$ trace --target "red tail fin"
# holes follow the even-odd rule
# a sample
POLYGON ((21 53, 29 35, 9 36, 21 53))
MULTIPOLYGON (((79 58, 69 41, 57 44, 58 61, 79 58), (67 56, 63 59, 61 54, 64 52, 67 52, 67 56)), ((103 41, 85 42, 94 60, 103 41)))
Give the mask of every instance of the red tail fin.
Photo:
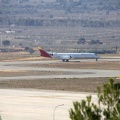
POLYGON ((50 54, 49 54, 45 51, 41 49, 39 49, 40 52, 43 57, 53 58, 50 56, 50 54))

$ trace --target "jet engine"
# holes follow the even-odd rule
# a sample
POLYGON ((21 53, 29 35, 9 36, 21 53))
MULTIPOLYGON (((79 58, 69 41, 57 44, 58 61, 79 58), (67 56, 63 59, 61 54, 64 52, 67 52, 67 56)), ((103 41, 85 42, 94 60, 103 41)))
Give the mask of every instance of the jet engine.
POLYGON ((61 58, 64 62, 68 62, 70 58, 70 56, 68 55, 65 55, 61 56, 61 58))

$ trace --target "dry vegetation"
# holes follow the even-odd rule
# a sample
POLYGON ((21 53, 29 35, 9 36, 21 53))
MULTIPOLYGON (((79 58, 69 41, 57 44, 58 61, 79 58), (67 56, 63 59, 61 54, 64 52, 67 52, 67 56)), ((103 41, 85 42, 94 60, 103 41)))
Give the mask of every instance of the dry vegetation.
POLYGON ((10 61, 23 60, 39 60, 40 56, 40 54, 36 54, 30 55, 29 53, 25 52, 0 52, 0 61, 10 61))
MULTIPOLYGON (((120 37, 120 32, 119 28, 111 28, 113 29, 105 28, 99 28, 81 27, 75 26, 77 27, 62 26, 56 27, 58 26, 51 26, 47 27, 17 27, 12 29, 16 31, 21 31, 21 33, 20 34, 14 33, 16 34, 2 34, 2 39, 3 41, 6 37, 11 42, 11 46, 14 45, 19 46, 20 43, 22 43, 23 47, 30 46, 35 46, 39 47, 40 46, 44 48, 45 49, 50 50, 54 52, 59 52, 57 51, 64 52, 71 52, 95 50, 115 50, 115 47, 119 45, 120 43, 119 39, 120 37), (79 44, 78 46, 77 42, 82 35, 86 40, 88 42, 91 40, 99 40, 105 44, 99 45, 90 45, 86 43, 87 44, 79 44), (34 41, 35 40, 37 41, 34 41), (113 42, 114 41, 116 42, 113 42)), ((8 29, 6 28, 1 30, 0 31, 2 33, 8 29)))
MULTIPOLYGON (((120 42, 119 37, 120 39, 120 29, 119 24, 113 27, 108 26, 95 27, 83 26, 84 22, 79 25, 77 21, 81 20, 86 21, 86 20, 91 21, 89 24, 96 21, 101 21, 104 23, 110 21, 113 26, 120 18, 119 8, 119 4, 117 9, 115 9, 116 1, 115 2, 110 0, 106 1, 98 0, 99 1, 90 0, 80 1, 82 2, 80 6, 70 6, 73 11, 71 12, 66 13, 66 9, 69 8, 69 2, 65 8, 57 5, 60 3, 56 3, 54 2, 58 0, 29 0, 26 2, 23 0, 20 4, 18 1, 14 0, 8 0, 10 5, 13 5, 13 9, 11 6, 9 11, 8 9, 8 5, 6 5, 6 9, 9 12, 2 16, 6 15, 6 19, 11 18, 16 18, 15 21, 19 19, 20 18, 32 19, 45 20, 43 25, 39 26, 25 25, 27 26, 21 25, 16 25, 16 22, 15 22, 11 20, 11 24, 6 25, 6 21, 3 26, 2 22, 0 25, 1 29, 0 30, 0 34, 1 40, 6 40, 4 39, 10 40, 11 44, 11 46, 14 45, 18 46, 22 43, 23 48, 24 47, 29 46, 31 47, 36 46, 42 46, 46 49, 48 50, 59 51, 64 52, 62 51, 72 52, 77 51, 96 50, 100 50, 104 49, 111 50, 115 50, 115 46, 119 46, 120 42), (86 43, 85 45, 78 45, 77 42, 78 41, 80 37, 84 37, 88 43, 91 40, 99 40, 104 43, 101 45, 90 45, 86 43), (4 31, 8 31, 9 30, 15 31, 15 33, 12 33, 8 34, 4 31), (60 22, 55 22, 55 24, 48 24, 52 21, 58 21, 60 22), (113 7, 114 9, 109 11, 109 7, 113 7), (67 24, 64 25, 64 21, 66 21, 68 20, 67 24), (37 12, 30 14, 32 10, 37 12), (29 7, 27 8, 20 8, 24 6, 29 7), (105 8, 100 10, 101 6, 103 8, 105 8), (50 18, 50 16, 51 15, 54 17, 50 18), (9 13, 11 9, 11 13, 9 15, 9 13), (107 15, 106 12, 110 12, 107 15), (79 11, 77 11, 77 7, 79 11), (48 21, 46 24, 46 20, 48 21), (113 25, 112 23, 114 20, 113 25), (73 10, 76 9, 76 11, 73 10), (21 11, 24 10, 24 12, 21 11), (86 8, 88 7, 89 9, 86 8), (76 21, 75 23, 73 22, 76 21)), ((73 0, 74 2, 80 0, 73 0)), ((65 1, 70 1, 68 0, 62 0, 65 1)), ((119 3, 119 0, 117 0, 118 2, 119 3)))
POLYGON ((19 76, 31 76, 44 75, 55 75, 53 74, 60 75, 66 75, 71 73, 73 72, 64 72, 60 71, 62 72, 53 71, 55 72, 51 71, 34 71, 30 70, 28 71, 14 70, 15 71, 11 70, 0 70, 0 76, 2 77, 6 77, 19 76))
MULTIPOLYGON (((79 79, 76 78, 72 79, 46 79, 30 80, 20 80, 4 81, 0 82, 0 88, 22 88, 33 89, 37 89, 54 90, 58 90, 69 91, 86 92, 95 92, 98 90, 96 89, 98 86, 102 87, 104 83, 108 82, 109 78, 83 78, 79 79)), ((116 82, 120 82, 120 80, 116 80, 116 82)))

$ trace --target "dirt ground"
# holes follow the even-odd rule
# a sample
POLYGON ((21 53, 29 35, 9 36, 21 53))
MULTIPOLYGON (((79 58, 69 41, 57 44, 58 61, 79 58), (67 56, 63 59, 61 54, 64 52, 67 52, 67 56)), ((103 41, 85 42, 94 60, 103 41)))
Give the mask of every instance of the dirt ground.
POLYGON ((50 68, 48 67, 52 68, 51 67, 55 68, 53 67, 58 68, 65 68, 69 69, 67 68, 72 69, 97 69, 112 70, 120 70, 120 62, 118 61, 114 62, 108 61, 99 61, 99 60, 96 62, 97 61, 93 62, 94 61, 90 62, 79 62, 81 61, 77 62, 69 62, 67 63, 63 62, 59 63, 45 64, 35 64, 30 66, 39 67, 47 67, 50 68))
POLYGON ((35 76, 40 75, 47 75, 45 74, 50 75, 55 75, 53 74, 60 75, 61 73, 61 75, 65 74, 64 75, 68 73, 66 72, 60 72, 54 71, 56 72, 50 71, 31 71, 33 70, 25 71, 20 71, 22 70, 18 71, 10 71, 12 70, 8 71, 2 71, 4 70, 0 71, 0 76, 2 77, 6 77, 19 76, 31 76, 35 75, 33 76, 37 75, 35 76))
MULTIPOLYGON (((109 78, 83 78, 79 79, 76 78, 72 79, 46 79, 30 80, 20 80, 4 81, 0 82, 0 88, 22 88, 33 89, 37 89, 54 90, 59 90, 68 91, 85 92, 96 92, 98 86, 102 87, 104 83, 108 82, 109 78)), ((120 82, 120 80, 116 80, 116 82, 120 82)))
MULTIPOLYGON (((56 90, 71 91, 84 92, 95 92, 97 91, 96 87, 98 86, 102 87, 104 83, 109 82, 107 81, 111 78, 74 78, 66 78, 62 79, 49 79, 23 80, 16 80, 4 81, 0 81, 0 88, 22 88, 37 89, 56 90)), ((107 69, 120 70, 120 62, 109 62, 99 61, 97 62, 68 62, 67 64, 62 62, 61 63, 43 64, 38 64, 32 65, 30 66, 39 67, 53 67, 77 69, 90 69, 107 69)), ((18 76, 25 76, 38 75, 42 75, 49 74, 47 75, 58 74, 69 74, 66 72, 53 72, 48 71, 44 72, 32 71, 6 71, 2 70, 1 72, 0 70, 0 76, 3 77, 18 76)), ((26 54, 19 54, 14 53, 8 54, 3 53, 5 54, 0 54, 0 61, 7 61, 26 60, 42 60, 44 59, 37 56, 33 56, 35 55, 30 56, 26 54), (17 57, 18 56, 20 57, 17 57)), ((116 82, 120 82, 120 79, 113 78, 116 82)))

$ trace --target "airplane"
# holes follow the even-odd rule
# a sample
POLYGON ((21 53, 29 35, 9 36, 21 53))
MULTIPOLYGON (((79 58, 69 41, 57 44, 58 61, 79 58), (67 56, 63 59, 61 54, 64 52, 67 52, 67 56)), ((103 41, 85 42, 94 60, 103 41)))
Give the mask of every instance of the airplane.
POLYGON ((55 52, 51 53, 53 52, 48 52, 42 49, 39 49, 39 50, 41 54, 41 56, 49 58, 56 58, 60 59, 64 62, 68 62, 70 58, 71 59, 96 59, 96 62, 100 57, 95 53, 53 53, 55 52))

